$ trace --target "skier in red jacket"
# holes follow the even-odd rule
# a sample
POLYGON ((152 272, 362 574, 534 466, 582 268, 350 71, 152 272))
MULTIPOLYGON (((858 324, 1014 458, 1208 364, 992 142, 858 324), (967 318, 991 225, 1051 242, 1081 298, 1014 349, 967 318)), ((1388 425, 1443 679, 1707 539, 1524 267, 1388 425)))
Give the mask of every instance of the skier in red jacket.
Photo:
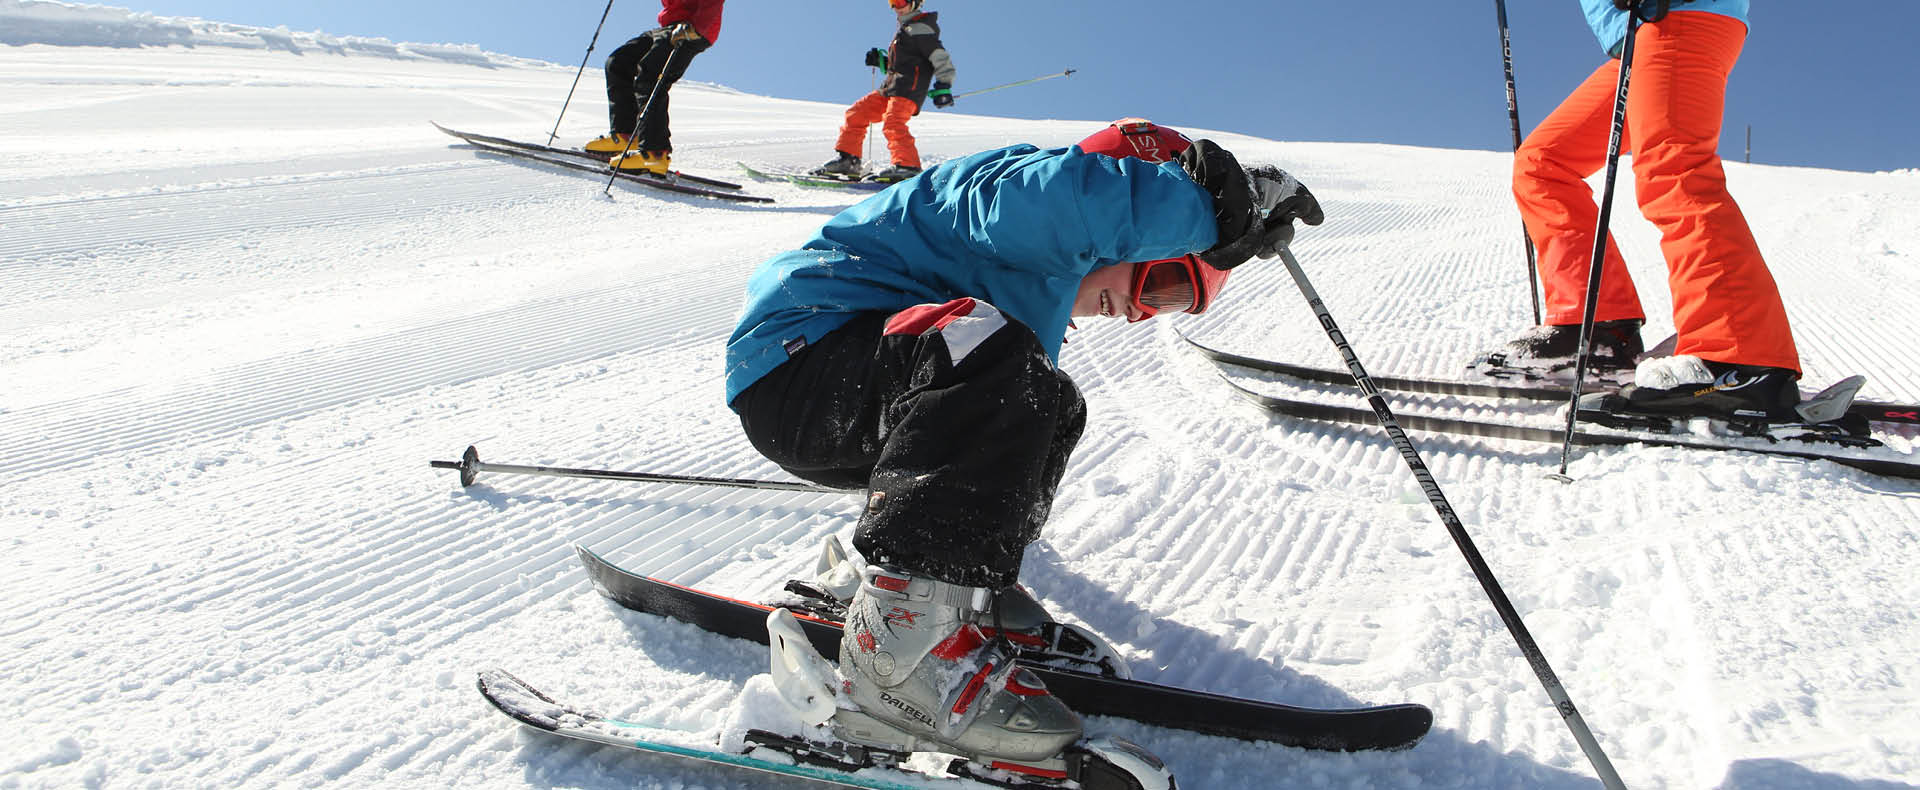
POLYGON ((585 150, 612 155, 611 165, 617 169, 665 174, 670 168, 669 89, 684 73, 693 57, 709 48, 718 38, 725 0, 663 0, 656 27, 626 42, 609 55, 605 67, 609 105, 610 133, 585 144, 585 150), (638 141, 629 139, 638 129, 638 141))

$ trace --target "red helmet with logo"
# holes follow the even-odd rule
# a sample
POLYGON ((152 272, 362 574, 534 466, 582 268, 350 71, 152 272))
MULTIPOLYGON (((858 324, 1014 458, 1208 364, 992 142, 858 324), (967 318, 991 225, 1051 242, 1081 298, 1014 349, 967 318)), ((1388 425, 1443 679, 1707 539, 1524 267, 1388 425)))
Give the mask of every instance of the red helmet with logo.
MULTIPOLYGON (((1214 268, 1190 254, 1183 257, 1137 262, 1132 280, 1131 297, 1143 320, 1163 310, 1178 310, 1194 314, 1204 313, 1227 279, 1229 272, 1214 268)), ((1120 158, 1132 157, 1155 163, 1167 162, 1191 146, 1191 141, 1179 132, 1140 118, 1123 118, 1078 143, 1083 151, 1120 158)))

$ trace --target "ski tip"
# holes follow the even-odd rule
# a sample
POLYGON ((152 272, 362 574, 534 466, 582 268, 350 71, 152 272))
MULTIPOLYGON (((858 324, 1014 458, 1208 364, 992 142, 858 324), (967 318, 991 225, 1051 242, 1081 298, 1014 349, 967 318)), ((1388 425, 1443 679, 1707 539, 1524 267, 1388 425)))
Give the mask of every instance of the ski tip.
POLYGON ((574 543, 573 548, 577 556, 591 571, 596 568, 611 569, 617 570, 616 566, 588 547, 583 543, 574 543))

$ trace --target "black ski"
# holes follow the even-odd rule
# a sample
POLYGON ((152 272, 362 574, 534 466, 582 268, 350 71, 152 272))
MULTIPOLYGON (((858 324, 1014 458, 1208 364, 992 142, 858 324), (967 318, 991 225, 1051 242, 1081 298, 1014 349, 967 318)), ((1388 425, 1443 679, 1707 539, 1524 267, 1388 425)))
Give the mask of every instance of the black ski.
MULTIPOLYGON (((1029 664, 1054 694, 1079 713, 1122 717, 1157 726, 1326 751, 1394 750, 1412 748, 1432 725, 1432 711, 1418 704, 1403 704, 1353 709, 1313 709, 1245 699, 1029 664)), ((582 546, 575 547, 600 594, 628 609, 676 619, 721 635, 767 643, 766 619, 771 607, 716 595, 624 571, 582 546)), ((809 640, 824 656, 838 655, 841 623, 795 613, 809 640)))
POLYGON ((590 173, 603 177, 609 177, 663 191, 736 202, 771 203, 773 198, 679 182, 673 178, 611 170, 605 163, 595 164, 589 161, 520 148, 499 145, 461 138, 476 148, 488 152, 537 162, 567 169, 590 173))
MULTIPOLYGON (((450 129, 430 121, 438 129, 444 133, 471 142, 497 147, 508 147, 535 152, 569 157, 606 164, 614 155, 586 151, 581 149, 562 148, 450 129)), ((741 184, 713 178, 688 174, 678 171, 669 171, 669 177, 675 180, 718 189, 738 190, 743 188, 741 184)))
MULTIPOLYGON (((1568 397, 1566 389, 1549 386, 1502 385, 1449 380, 1372 375, 1373 382, 1383 390, 1409 393, 1564 402, 1568 397)), ((1345 370, 1307 366, 1267 359, 1243 356, 1214 348, 1181 334, 1184 340, 1210 359, 1240 367, 1280 374, 1312 382, 1352 386, 1354 382, 1352 374, 1345 370)), ((1846 412, 1869 421, 1899 424, 1920 424, 1920 405, 1862 401, 1855 401, 1846 412)))
MULTIPOLYGON (((1920 463, 1781 446, 1792 439, 1770 441, 1765 437, 1748 437, 1747 441, 1714 442, 1709 438, 1622 430, 1608 433, 1577 431, 1572 434, 1572 444, 1584 446, 1620 446, 1636 444, 1711 450, 1734 450, 1813 460, 1825 460, 1885 476, 1920 480, 1920 463)), ((1559 444, 1568 437, 1564 430, 1513 423, 1449 418, 1402 413, 1396 408, 1395 417, 1404 428, 1414 431, 1559 444)), ((1366 409, 1277 397, 1255 391, 1223 374, 1222 378, 1239 394, 1275 414, 1371 428, 1379 425, 1375 413, 1366 409)), ((1386 387, 1382 379, 1374 379, 1379 386, 1386 387)))

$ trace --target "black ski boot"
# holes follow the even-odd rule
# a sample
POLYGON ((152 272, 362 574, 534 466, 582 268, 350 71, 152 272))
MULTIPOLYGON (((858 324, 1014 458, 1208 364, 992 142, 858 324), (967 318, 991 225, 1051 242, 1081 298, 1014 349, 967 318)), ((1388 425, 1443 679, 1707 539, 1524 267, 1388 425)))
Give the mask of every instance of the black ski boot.
POLYGON ((1769 425, 1808 422, 1797 407, 1801 400, 1795 372, 1790 369, 1714 362, 1687 355, 1647 360, 1636 369, 1636 383, 1616 391, 1583 395, 1578 406, 1582 418, 1613 427, 1671 431, 1673 420, 1703 418, 1727 422, 1740 434, 1765 435, 1769 425))
POLYGON ((811 175, 844 180, 858 180, 863 175, 863 165, 860 157, 836 150, 837 158, 811 171, 811 175))
MULTIPOLYGON (((1553 368, 1572 367, 1577 363, 1580 324, 1535 326, 1507 344, 1496 354, 1504 356, 1507 363, 1520 366, 1553 368)), ((1591 335, 1589 365, 1598 370, 1631 368, 1645 349, 1639 333, 1643 321, 1638 318, 1594 322, 1591 335)))
POLYGON ((871 176, 868 180, 880 183, 894 183, 911 178, 922 172, 921 168, 896 164, 871 176))

